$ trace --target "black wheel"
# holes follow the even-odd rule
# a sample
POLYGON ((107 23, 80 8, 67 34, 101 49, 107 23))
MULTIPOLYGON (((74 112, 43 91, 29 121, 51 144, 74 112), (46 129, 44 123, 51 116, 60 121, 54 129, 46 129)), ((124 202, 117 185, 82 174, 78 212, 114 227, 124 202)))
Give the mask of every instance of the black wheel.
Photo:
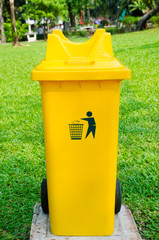
POLYGON ((44 178, 41 185, 41 207, 42 205, 43 212, 47 214, 49 212, 48 205, 48 201, 47 186, 47 180, 48 179, 44 178))
POLYGON ((121 189, 119 180, 117 177, 116 184, 116 189, 115 204, 115 214, 119 213, 121 208, 121 189))

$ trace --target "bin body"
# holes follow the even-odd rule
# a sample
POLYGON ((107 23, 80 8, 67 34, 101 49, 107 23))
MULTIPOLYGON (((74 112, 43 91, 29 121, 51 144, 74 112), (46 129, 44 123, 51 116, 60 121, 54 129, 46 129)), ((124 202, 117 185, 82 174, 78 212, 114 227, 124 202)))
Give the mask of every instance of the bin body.
MULTIPOLYGON (((82 75, 81 79, 75 71, 63 73, 62 79, 58 79, 58 72, 55 73, 52 80, 52 75, 46 71, 47 77, 35 77, 37 70, 33 73, 32 78, 40 81, 41 88, 45 145, 46 158, 47 178, 50 223, 52 233, 56 235, 77 236, 97 236, 112 235, 114 228, 115 196, 117 157, 118 127, 120 86, 122 79, 110 74, 106 75, 100 75, 90 73, 90 69, 88 75, 82 75)), ((90 63, 86 62, 86 65, 90 63)))

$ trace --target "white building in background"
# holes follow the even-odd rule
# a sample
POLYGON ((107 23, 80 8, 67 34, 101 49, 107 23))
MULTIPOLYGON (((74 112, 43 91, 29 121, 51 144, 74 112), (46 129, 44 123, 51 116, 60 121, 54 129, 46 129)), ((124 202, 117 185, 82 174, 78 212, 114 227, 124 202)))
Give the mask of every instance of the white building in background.
POLYGON ((26 20, 26 22, 28 25, 29 32, 27 33, 26 33, 28 41, 29 42, 33 42, 37 40, 37 32, 33 32, 31 29, 31 25, 33 25, 37 24, 37 21, 36 20, 32 20, 28 18, 28 20, 26 20))
MULTIPOLYGON (((29 19, 29 17, 26 21, 26 22, 28 25, 28 30, 30 30, 26 33, 28 41, 29 42, 33 42, 37 40, 38 29, 37 32, 33 32, 32 29, 32 25, 36 25, 38 23, 37 20, 29 19)), ((62 19, 59 18, 57 24, 54 28, 51 29, 47 29, 49 30, 48 32, 50 33, 55 29, 63 30, 64 27, 62 19)), ((44 23, 46 23, 45 19, 43 19, 40 21, 41 22, 39 23, 44 25, 44 23)), ((50 23, 50 20, 48 20, 48 23, 50 23)))

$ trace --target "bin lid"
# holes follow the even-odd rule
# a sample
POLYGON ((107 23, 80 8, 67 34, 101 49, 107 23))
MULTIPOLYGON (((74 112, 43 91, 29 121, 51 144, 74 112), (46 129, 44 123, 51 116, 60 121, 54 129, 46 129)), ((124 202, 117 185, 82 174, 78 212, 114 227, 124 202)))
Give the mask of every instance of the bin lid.
POLYGON ((130 70, 124 66, 115 58, 114 59, 113 53, 110 33, 105 32, 105 29, 98 29, 95 33, 88 41, 81 43, 75 43, 70 41, 63 35, 62 31, 58 30, 53 30, 53 33, 48 35, 46 58, 42 60, 40 64, 32 70, 31 75, 32 80, 47 81, 89 80, 115 80, 130 79, 130 70))

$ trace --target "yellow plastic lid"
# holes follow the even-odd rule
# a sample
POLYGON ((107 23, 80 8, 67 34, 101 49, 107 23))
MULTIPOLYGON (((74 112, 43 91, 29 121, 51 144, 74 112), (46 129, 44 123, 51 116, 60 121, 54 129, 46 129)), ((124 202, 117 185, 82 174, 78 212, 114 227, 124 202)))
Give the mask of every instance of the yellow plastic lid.
POLYGON ((40 64, 32 70, 31 75, 32 80, 47 81, 52 81, 87 80, 115 80, 130 79, 130 70, 122 65, 115 57, 114 59, 113 53, 110 33, 106 33, 104 29, 98 29, 95 33, 88 41, 81 43, 74 43, 68 40, 63 34, 60 30, 54 30, 53 33, 48 35, 47 47, 46 58, 42 60, 40 64))

